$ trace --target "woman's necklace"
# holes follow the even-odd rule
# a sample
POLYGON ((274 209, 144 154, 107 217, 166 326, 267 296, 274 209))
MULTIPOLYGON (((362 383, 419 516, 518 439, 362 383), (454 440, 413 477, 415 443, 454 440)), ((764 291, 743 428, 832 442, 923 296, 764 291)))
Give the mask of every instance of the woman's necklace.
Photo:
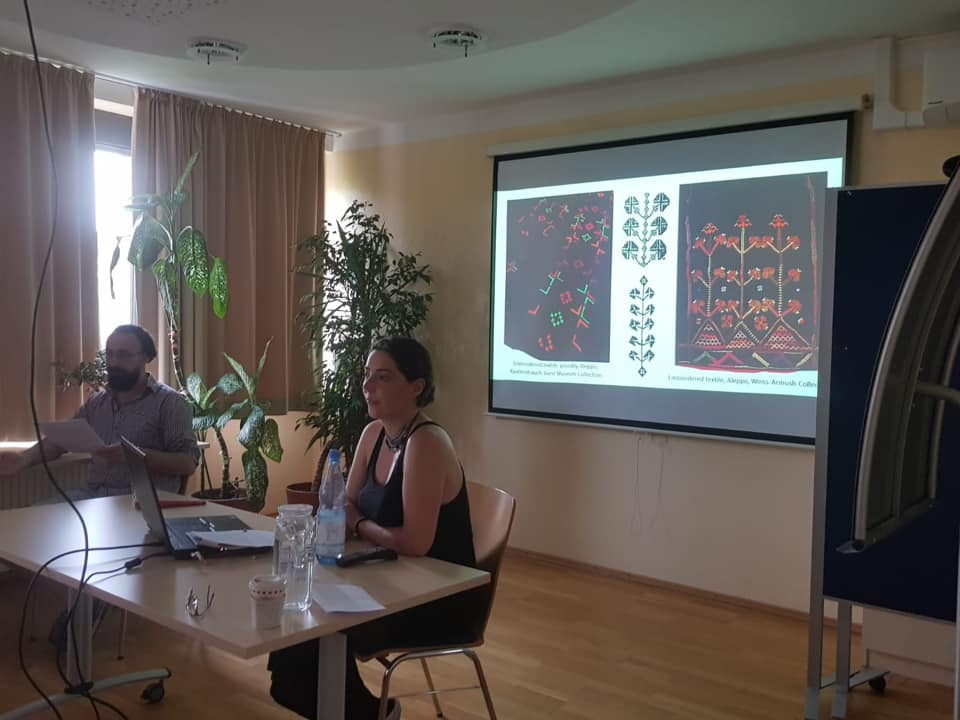
POLYGON ((403 445, 407 438, 411 427, 419 415, 419 410, 395 438, 390 436, 384 428, 384 438, 387 448, 392 452, 396 453, 403 445))

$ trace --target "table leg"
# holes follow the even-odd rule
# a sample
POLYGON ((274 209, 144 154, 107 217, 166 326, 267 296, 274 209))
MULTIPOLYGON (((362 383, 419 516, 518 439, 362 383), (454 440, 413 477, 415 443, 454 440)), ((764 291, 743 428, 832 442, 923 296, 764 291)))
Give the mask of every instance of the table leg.
POLYGON ((76 601, 76 608, 71 622, 66 628, 67 641, 66 646, 66 668, 67 676, 71 684, 79 684, 81 679, 78 675, 78 666, 84 680, 90 681, 92 677, 93 632, 92 627, 93 621, 92 600, 87 593, 81 593, 78 600, 76 590, 70 589, 68 593, 67 609, 68 613, 76 601))
POLYGON ((346 637, 339 632, 319 638, 318 663, 318 677, 317 720, 343 720, 345 716, 345 685, 346 637))

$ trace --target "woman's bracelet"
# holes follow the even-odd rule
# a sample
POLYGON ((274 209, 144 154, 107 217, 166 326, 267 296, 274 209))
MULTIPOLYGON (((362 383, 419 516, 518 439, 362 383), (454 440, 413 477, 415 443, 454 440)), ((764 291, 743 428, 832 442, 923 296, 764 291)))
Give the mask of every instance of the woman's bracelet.
POLYGON ((359 529, 360 523, 364 521, 370 519, 366 517, 362 516, 355 522, 353 529, 353 535, 359 537, 359 529))

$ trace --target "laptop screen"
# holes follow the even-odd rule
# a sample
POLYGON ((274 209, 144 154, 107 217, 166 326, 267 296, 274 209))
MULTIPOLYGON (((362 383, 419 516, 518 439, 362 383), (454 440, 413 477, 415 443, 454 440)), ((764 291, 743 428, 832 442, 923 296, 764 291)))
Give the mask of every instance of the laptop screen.
POLYGON ((150 532, 158 540, 163 541, 169 549, 171 545, 154 485, 150 478, 145 461, 145 452, 124 437, 121 437, 121 443, 124 449, 130 474, 132 490, 150 532))

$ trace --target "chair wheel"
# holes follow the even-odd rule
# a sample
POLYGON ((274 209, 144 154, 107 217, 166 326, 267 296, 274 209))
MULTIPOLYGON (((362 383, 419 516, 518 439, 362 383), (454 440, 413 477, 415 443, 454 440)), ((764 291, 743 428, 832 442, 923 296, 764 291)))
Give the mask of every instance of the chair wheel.
POLYGON ((879 676, 869 680, 868 684, 872 691, 877 694, 883 694, 887 685, 885 676, 879 676))
POLYGON ((150 704, 158 704, 164 699, 165 691, 163 680, 152 683, 145 687, 141 694, 141 699, 150 704))

